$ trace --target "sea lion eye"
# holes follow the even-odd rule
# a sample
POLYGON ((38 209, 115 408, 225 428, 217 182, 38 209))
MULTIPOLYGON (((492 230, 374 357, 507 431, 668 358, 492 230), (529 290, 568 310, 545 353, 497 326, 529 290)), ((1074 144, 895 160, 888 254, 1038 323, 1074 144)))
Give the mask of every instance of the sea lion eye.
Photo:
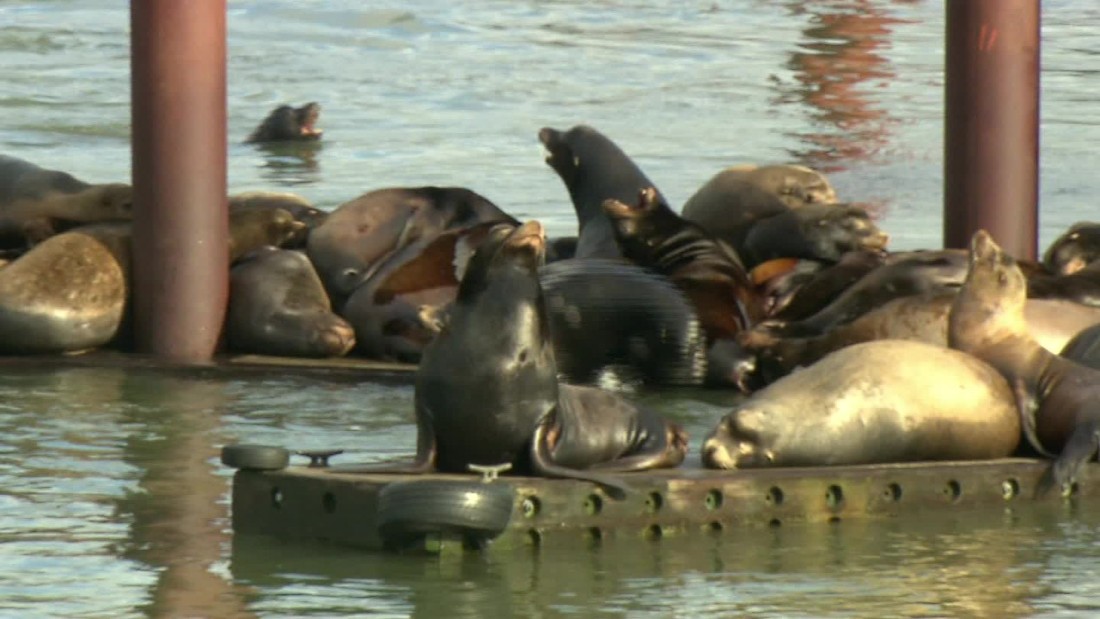
POLYGON ((1008 281, 1007 274, 1003 272, 999 272, 997 276, 998 282, 1001 286, 1007 285, 1008 281))

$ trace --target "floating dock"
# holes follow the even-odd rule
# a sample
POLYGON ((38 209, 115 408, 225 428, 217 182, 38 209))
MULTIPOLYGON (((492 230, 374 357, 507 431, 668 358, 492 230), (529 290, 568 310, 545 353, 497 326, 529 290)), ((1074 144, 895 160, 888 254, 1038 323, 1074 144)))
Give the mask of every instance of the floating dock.
MULTIPOLYGON (((871 518, 888 518, 936 511, 974 509, 1025 509, 1042 504, 1095 501, 1100 490, 1083 482, 1063 492, 1056 488, 1038 497, 1036 487, 1050 465, 1050 461, 1014 458, 985 461, 912 463, 879 465, 717 471, 686 468, 620 475, 634 490, 623 500, 614 500, 592 483, 570 480, 502 476, 488 483, 504 485, 512 491, 513 509, 504 531, 487 547, 497 548, 583 541, 590 544, 700 534, 718 535, 736 529, 779 526, 797 522, 835 522, 871 518)), ((372 550, 386 547, 378 526, 379 494, 388 485, 422 478, 466 484, 479 481, 475 475, 441 475, 419 476, 358 473, 350 466, 313 467, 294 466, 272 471, 238 470, 233 481, 232 518, 235 533, 269 535, 286 539, 322 541, 372 550)), ((443 531, 423 537, 423 549, 433 551, 465 546, 462 536, 443 531)), ((1091 477, 1100 465, 1090 464, 1081 472, 1083 481, 1091 477)))

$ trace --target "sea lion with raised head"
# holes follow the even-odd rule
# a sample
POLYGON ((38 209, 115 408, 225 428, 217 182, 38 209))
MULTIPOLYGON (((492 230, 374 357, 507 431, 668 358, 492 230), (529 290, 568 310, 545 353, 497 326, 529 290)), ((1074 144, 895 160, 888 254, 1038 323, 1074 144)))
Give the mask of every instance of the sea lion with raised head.
MULTIPOLYGON (((574 254, 576 258, 613 258, 621 255, 610 224, 601 206, 605 200, 612 199, 628 202, 634 201, 641 190, 655 186, 618 145, 595 129, 586 125, 578 125, 565 132, 547 127, 540 130, 538 136, 547 151, 546 162, 559 175, 570 195, 578 221, 578 242, 574 254)), ((664 198, 657 191, 656 198, 664 203, 664 198)))
POLYGON ((971 239, 968 274, 954 301, 949 318, 948 335, 949 346, 984 360, 1000 372, 1014 388, 1025 435, 1033 448, 1044 454, 1058 454, 1040 490, 1056 485, 1066 489, 1075 479, 1079 467, 1096 455, 1100 441, 1100 371, 1071 361, 1045 349, 1028 333, 1024 313, 1027 291, 1026 279, 1012 257, 1004 253, 985 230, 978 230, 971 239))
POLYGON ((245 140, 246 143, 262 143, 296 141, 318 141, 324 132, 316 126, 321 108, 320 104, 316 102, 311 102, 297 108, 288 105, 281 105, 272 110, 268 115, 245 140))
MULTIPOLYGON (((546 248, 542 228, 535 220, 518 227, 496 226, 471 259, 444 327, 425 351, 417 372, 414 397, 417 426, 417 450, 414 465, 399 469, 408 472, 465 472, 470 464, 492 465, 510 462, 515 473, 594 481, 615 497, 626 491, 621 480, 601 474, 607 471, 626 471, 679 465, 686 451, 686 436, 679 427, 611 392, 559 383, 544 298, 537 275, 546 248)), ((369 470, 395 470, 384 465, 369 470)))

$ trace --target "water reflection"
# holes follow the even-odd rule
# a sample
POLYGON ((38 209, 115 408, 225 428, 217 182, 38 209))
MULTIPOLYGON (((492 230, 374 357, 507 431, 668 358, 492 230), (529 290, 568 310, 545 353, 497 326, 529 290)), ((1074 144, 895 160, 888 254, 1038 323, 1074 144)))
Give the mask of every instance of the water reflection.
POLYGON ((883 53, 890 48, 895 25, 909 22, 893 15, 895 8, 886 3, 863 0, 832 0, 824 2, 791 2, 786 5, 791 15, 808 21, 808 26, 802 30, 803 40, 787 61, 787 67, 793 72, 797 85, 778 84, 781 104, 799 100, 810 106, 814 130, 788 133, 806 146, 788 151, 795 160, 828 172, 843 171, 853 163, 874 158, 888 146, 891 138, 891 126, 898 122, 881 104, 881 97, 873 91, 882 90, 898 77, 896 69, 883 53))
POLYGON ((260 177, 277 185, 290 187, 315 184, 322 180, 321 169, 318 154, 323 148, 322 141, 303 141, 299 142, 266 143, 251 145, 262 158, 260 177))
POLYGON ((226 404, 225 383, 160 375, 142 375, 126 382, 124 400, 137 403, 125 416, 128 423, 138 424, 142 431, 130 433, 125 442, 124 459, 142 471, 136 488, 117 502, 118 515, 131 523, 131 535, 122 549, 122 557, 142 562, 158 574, 144 610, 153 616, 189 616, 228 617, 246 616, 243 587, 233 583, 217 570, 223 564, 223 550, 229 543, 231 534, 226 499, 227 479, 215 473, 219 444, 225 442, 222 433, 222 414, 226 404))

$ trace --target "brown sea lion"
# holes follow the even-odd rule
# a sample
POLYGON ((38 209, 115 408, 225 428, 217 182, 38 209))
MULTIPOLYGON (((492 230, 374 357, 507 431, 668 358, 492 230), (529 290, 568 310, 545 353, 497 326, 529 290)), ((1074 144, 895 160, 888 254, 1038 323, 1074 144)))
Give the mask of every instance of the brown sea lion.
POLYGON ((973 355, 995 367, 1014 388, 1025 434, 1031 446, 1041 453, 1058 455, 1043 485, 1044 489, 1055 483, 1065 489, 1074 481, 1081 465, 1096 455, 1100 436, 1100 371, 1058 356, 1042 347, 1027 331, 1024 313, 1026 301, 1026 279, 1011 256, 1006 255, 985 230, 978 230, 971 239, 968 275, 955 300, 949 317, 948 340, 951 347, 973 355))
POLYGON ((62 230, 84 223, 115 220, 132 220, 133 213, 131 185, 120 183, 90 184, 80 180, 65 172, 47 169, 15 157, 0 155, 0 239, 7 247, 20 247, 33 245, 62 230))
POLYGON ((484 223, 507 222, 517 226, 517 221, 484 197, 468 189, 457 187, 430 187, 389 188, 374 190, 343 204, 329 214, 322 224, 311 230, 307 243, 307 252, 336 307, 340 308, 354 290, 368 279, 394 256, 413 246, 412 253, 420 252, 445 231, 463 229, 484 223))
POLYGON ((338 312, 356 329, 356 353, 369 358, 417 364, 424 349, 435 336, 435 332, 426 328, 422 315, 426 308, 446 306, 453 301, 470 257, 496 223, 488 222, 444 231, 433 237, 421 238, 387 257, 372 269, 370 277, 355 289, 338 312))
POLYGON ((326 293, 312 265, 303 253, 266 246, 247 254, 230 271, 230 294, 225 325, 225 336, 229 348, 238 352, 299 357, 336 357, 345 355, 355 344, 354 330, 346 321, 333 313, 326 293))
POLYGON ((1091 306, 1100 307, 1100 261, 1093 261, 1064 275, 1052 275, 1046 272, 1027 274, 1028 290, 1028 298, 1064 299, 1091 306))
POLYGON ((765 294, 771 301, 769 305, 769 318, 786 322, 798 321, 813 315, 836 298, 839 294, 885 262, 886 256, 880 251, 851 251, 842 255, 839 261, 829 264, 818 261, 799 261, 800 269, 765 284, 765 294))
POLYGON ((694 223, 710 234, 726 243, 737 251, 743 250, 746 237, 755 223, 762 219, 787 212, 792 208, 780 196, 750 180, 746 179, 740 170, 724 170, 713 177, 685 202, 681 211, 683 218, 694 223))
POLYGON ((1013 453, 1020 440, 1020 420, 1014 408, 1012 390, 996 370, 964 353, 917 341, 883 340, 846 347, 754 394, 724 417, 702 446, 702 460, 706 467, 726 469, 777 466, 849 465, 930 460, 966 460, 1004 457, 1013 453))
MULTIPOLYGON (((578 242, 573 256, 580 258, 614 258, 620 255, 610 224, 601 207, 605 200, 614 199, 629 202, 634 201, 641 190, 655 186, 632 160, 611 140, 590 126, 578 125, 565 132, 546 127, 539 131, 539 139, 548 152, 546 163, 559 175, 570 195, 578 221, 578 242)), ((657 191, 657 199, 664 202, 664 198, 657 191)))
POLYGON ((1100 370, 1100 323, 1086 328, 1077 333, 1063 348, 1058 354, 1063 357, 1092 368, 1100 370))
POLYGON ((11 354, 76 352, 95 348, 108 343, 116 336, 126 308, 129 292, 127 272, 129 256, 116 254, 119 250, 128 251, 128 245, 114 244, 91 233, 77 230, 52 236, 0 270, 0 352, 11 354))
POLYGON ((307 199, 297 194, 282 192, 256 191, 247 191, 228 196, 228 205, 230 212, 245 210, 281 209, 291 212, 295 219, 305 225, 296 235, 281 246, 287 248, 305 248, 309 231, 323 223, 328 213, 317 208, 307 199))
POLYGON ((297 220, 289 211, 279 208, 233 210, 229 214, 229 250, 230 264, 234 263, 243 256, 262 247, 269 245, 281 247, 292 242, 299 237, 307 225, 297 220))
MULTIPOLYGON (((408 472, 465 472, 470 464, 512 463, 514 473, 578 479, 596 482, 613 496, 624 496, 624 483, 601 473, 679 465, 686 451, 686 437, 679 427, 617 395, 594 388, 559 385, 544 300, 537 273, 543 258, 545 243, 541 225, 533 220, 517 228, 507 225, 495 226, 470 261, 446 325, 425 352, 417 372, 414 397, 417 425, 417 453, 414 465, 398 469, 408 472)), ((370 470, 395 470, 392 466, 383 465, 370 470)))
POLYGON ((661 199, 653 188, 642 189, 632 206, 613 198, 604 202, 603 209, 611 222, 615 238, 626 258, 667 277, 683 291, 692 302, 703 328, 711 340, 730 338, 754 324, 764 316, 763 300, 750 282, 747 274, 733 251, 697 226, 679 216, 661 199))
POLYGON ((836 192, 824 174, 805 166, 793 164, 769 164, 761 166, 753 164, 743 164, 729 167, 720 174, 728 178, 737 178, 745 180, 777 196, 789 206, 795 208, 812 203, 821 203, 828 204, 837 202, 836 192))
POLYGON ((290 141, 315 141, 320 139, 323 133, 316 125, 321 109, 320 103, 311 102, 297 108, 287 105, 278 106, 258 125, 245 141, 247 143, 256 143, 290 141))
POLYGON ((1058 275, 1068 275, 1100 259, 1100 223, 1082 221, 1074 224, 1064 233, 1052 242, 1042 256, 1042 264, 1051 273, 1058 275))

